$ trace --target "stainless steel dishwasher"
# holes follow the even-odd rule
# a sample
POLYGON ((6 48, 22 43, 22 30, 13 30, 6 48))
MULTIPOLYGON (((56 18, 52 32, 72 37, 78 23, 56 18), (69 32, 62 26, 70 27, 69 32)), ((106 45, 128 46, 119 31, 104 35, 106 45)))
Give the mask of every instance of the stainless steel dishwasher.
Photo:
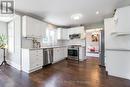
POLYGON ((43 49, 43 66, 45 66, 49 64, 52 64, 53 60, 53 48, 46 48, 48 49, 43 49))

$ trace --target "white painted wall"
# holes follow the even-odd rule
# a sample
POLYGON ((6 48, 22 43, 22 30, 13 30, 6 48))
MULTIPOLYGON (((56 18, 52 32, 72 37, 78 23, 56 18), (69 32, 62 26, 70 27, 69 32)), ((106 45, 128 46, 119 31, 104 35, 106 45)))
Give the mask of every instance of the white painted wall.
POLYGON ((130 58, 130 51, 119 51, 120 50, 118 49, 130 50, 130 36, 112 36, 111 34, 114 30, 115 32, 115 24, 113 20, 113 18, 107 18, 109 19, 105 19, 104 24, 105 22, 105 50, 106 48, 105 53, 105 62, 106 70, 107 70, 109 75, 115 76, 123 78, 130 79, 130 62, 129 64, 130 58), (107 50, 108 49, 117 49, 118 51, 107 50))
MULTIPOLYGON (((12 22, 16 23, 14 25, 14 26, 13 28, 13 24, 12 27, 9 28, 12 29, 14 28, 14 46, 14 51, 12 52, 8 51, 8 56, 9 54, 8 59, 8 61, 7 62, 12 66, 19 70, 21 70, 21 16, 17 15, 16 15, 12 22)), ((10 49, 12 48, 8 47, 9 50, 12 50, 10 49)))
MULTIPOLYGON (((1 22, 0 20, 0 35, 3 34, 3 35, 7 35, 7 23, 5 22, 1 22)), ((3 51, 4 50, 0 49, 0 65, 3 60, 3 51)))
POLYGON ((7 23, 5 22, 1 22, 0 20, 0 34, 8 35, 7 34, 7 23))
POLYGON ((130 68, 129 70, 130 66, 130 62, 129 64, 130 58, 130 51, 107 51, 105 52, 106 60, 106 70, 107 70, 109 75, 115 76, 123 78, 130 79, 130 68))
POLYGON ((104 28, 104 23, 102 22, 97 22, 99 23, 90 24, 85 26, 86 31, 88 29, 89 29, 102 28, 104 28))

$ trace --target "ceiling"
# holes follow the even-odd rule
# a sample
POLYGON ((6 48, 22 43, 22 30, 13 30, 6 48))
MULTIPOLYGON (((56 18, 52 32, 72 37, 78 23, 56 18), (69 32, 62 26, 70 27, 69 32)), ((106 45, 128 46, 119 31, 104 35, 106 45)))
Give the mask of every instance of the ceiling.
POLYGON ((43 20, 44 20, 50 23, 61 26, 72 26, 84 24, 86 25, 103 21, 103 19, 107 17, 111 17, 113 15, 114 11, 115 8, 120 7, 123 5, 128 4, 128 1, 130 2, 130 0, 19 0, 15 0, 15 9, 22 12, 34 14, 43 18, 43 20), (71 19, 71 15, 76 14, 76 13, 80 13, 84 16, 79 20, 73 20, 71 19), (99 15, 96 15, 96 11, 99 11, 99 15))

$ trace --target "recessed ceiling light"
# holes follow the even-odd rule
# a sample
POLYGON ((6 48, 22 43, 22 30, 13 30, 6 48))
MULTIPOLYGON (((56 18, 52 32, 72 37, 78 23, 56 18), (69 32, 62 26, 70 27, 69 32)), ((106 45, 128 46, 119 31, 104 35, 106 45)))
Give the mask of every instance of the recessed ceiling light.
POLYGON ((80 13, 76 14, 75 14, 71 16, 71 19, 76 20, 77 20, 81 19, 83 15, 80 13))
POLYGON ((99 11, 96 11, 97 16, 99 13, 99 11))

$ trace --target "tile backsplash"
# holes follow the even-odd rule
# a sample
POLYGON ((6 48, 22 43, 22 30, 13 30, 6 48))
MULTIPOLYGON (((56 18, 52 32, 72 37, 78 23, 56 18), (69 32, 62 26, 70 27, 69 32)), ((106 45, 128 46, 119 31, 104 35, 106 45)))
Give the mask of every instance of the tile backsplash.
POLYGON ((77 39, 72 39, 74 40, 63 41, 62 44, 66 46, 67 44, 67 46, 70 45, 78 45, 85 46, 85 40, 77 39))

